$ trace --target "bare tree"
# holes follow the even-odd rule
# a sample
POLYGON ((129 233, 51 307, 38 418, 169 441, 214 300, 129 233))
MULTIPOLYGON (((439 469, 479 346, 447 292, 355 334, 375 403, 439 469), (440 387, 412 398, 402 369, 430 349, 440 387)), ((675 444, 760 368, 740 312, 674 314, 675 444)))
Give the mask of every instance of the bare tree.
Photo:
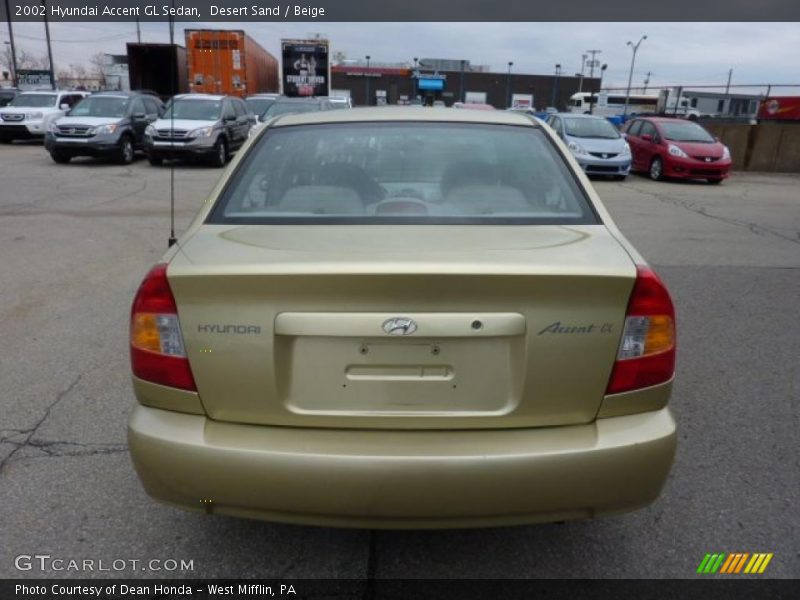
POLYGON ((98 80, 101 88, 106 88, 107 84, 105 70, 106 61, 105 54, 101 52, 97 52, 91 56, 89 60, 90 66, 90 76, 98 80))
MULTIPOLYGON (((16 57, 17 69, 23 70, 28 69, 48 69, 49 67, 47 56, 43 55, 35 55, 22 48, 17 48, 16 53, 16 57)), ((10 46, 11 45, 5 44, 3 50, 0 54, 0 64, 1 70, 9 72, 9 80, 14 80, 14 68, 10 46)))

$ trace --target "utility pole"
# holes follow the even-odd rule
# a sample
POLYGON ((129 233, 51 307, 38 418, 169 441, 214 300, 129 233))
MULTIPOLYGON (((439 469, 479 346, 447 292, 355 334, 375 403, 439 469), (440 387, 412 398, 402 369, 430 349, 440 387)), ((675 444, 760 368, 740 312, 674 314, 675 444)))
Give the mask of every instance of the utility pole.
POLYGON ((12 83, 15 88, 18 88, 17 64, 16 59, 16 52, 11 19, 11 14, 8 0, 5 0, 5 6, 7 22, 9 33, 12 64, 11 66, 12 70, 12 83))
POLYGON ((607 69, 608 64, 602 64, 600 71, 600 77, 599 88, 597 94, 591 91, 590 98, 590 103, 589 114, 593 114, 594 105, 595 97, 599 95, 602 88, 602 83, 604 71, 607 69))
POLYGON ((632 48, 632 57, 628 83, 626 96, 623 116, 627 117, 629 103, 629 99, 633 72, 636 54, 641 43, 646 39, 647 39, 647 35, 643 35, 638 42, 634 45, 630 40, 626 44, 632 48))
POLYGON ((136 21, 137 41, 138 44, 141 44, 141 31, 139 18, 137 16, 136 21))
POLYGON ((578 93, 581 93, 583 84, 585 66, 586 62, 587 54, 582 54, 582 62, 580 74, 579 85, 578 93))
POLYGON ((731 84, 732 74, 733 69, 731 68, 728 73, 727 83, 726 84, 725 92, 726 96, 729 92, 729 89, 731 84))
POLYGON ((56 84, 53 60, 49 26, 49 20, 48 22, 46 0, 41 0, 41 5, 43 8, 46 38, 48 53, 51 87, 54 91, 56 88, 56 84))
POLYGON ((596 63, 595 59, 596 55, 597 54, 602 52, 602 50, 598 50, 594 49, 592 50, 587 50, 586 53, 591 54, 590 71, 590 79, 593 79, 594 67, 596 63))
POLYGON ((646 77, 644 81, 644 86, 643 93, 646 93, 650 81, 650 77, 652 73, 649 70, 646 75, 646 77))

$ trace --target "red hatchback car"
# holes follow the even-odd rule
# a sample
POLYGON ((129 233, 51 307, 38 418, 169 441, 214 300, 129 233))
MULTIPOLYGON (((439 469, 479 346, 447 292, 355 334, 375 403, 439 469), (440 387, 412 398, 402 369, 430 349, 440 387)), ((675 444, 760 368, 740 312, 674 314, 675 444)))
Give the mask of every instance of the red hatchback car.
POLYGON ((623 130, 632 153, 632 171, 648 172, 651 179, 656 180, 666 177, 696 179, 705 179, 710 183, 717 184, 728 177, 732 162, 729 149, 698 124, 684 119, 655 117, 640 117, 628 122, 623 130))

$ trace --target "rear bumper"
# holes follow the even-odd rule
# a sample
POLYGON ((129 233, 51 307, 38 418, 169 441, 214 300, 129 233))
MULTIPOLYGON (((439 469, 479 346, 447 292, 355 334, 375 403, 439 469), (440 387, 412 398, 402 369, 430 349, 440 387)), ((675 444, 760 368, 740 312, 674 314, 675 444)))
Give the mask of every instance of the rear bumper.
POLYGON ((137 405, 129 421, 128 436, 133 462, 147 492, 155 498, 188 509, 292 523, 353 527, 405 528, 434 528, 494 526, 581 518, 636 509, 655 501, 668 475, 676 447, 675 423, 668 409, 628 416, 600 419, 585 425, 531 429, 464 431, 417 431, 337 430, 258 426, 215 422, 206 417, 161 410, 137 405))

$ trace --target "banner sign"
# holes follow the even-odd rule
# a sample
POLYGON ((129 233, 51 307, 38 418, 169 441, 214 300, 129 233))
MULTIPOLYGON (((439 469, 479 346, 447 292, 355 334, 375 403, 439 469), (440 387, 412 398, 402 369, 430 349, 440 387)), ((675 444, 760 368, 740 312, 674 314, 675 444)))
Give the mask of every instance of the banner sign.
POLYGON ((307 96, 329 96, 330 78, 329 45, 326 40, 282 40, 282 80, 283 94, 290 97, 307 96))

